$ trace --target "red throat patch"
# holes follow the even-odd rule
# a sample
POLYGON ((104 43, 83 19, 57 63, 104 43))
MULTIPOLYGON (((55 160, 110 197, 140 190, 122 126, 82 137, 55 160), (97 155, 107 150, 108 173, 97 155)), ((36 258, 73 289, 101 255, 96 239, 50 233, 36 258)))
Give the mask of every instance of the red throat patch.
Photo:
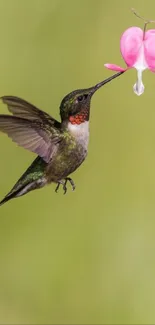
POLYGON ((80 113, 73 116, 71 116, 70 115, 69 120, 71 124, 76 124, 81 125, 79 124, 83 123, 88 120, 88 112, 86 111, 84 112, 80 112, 80 113))

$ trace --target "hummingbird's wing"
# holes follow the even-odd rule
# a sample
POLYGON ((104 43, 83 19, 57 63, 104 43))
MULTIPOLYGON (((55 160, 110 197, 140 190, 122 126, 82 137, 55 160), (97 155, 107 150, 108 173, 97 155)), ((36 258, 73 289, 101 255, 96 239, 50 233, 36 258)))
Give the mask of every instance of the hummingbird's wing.
POLYGON ((18 98, 9 96, 4 96, 6 97, 2 97, 3 102, 7 104, 9 111, 13 113, 15 116, 4 115, 0 115, 0 130, 8 135, 15 142, 19 145, 37 154, 41 157, 47 162, 51 159, 52 155, 55 151, 57 145, 62 139, 60 128, 60 123, 54 119, 49 115, 38 109, 34 106, 18 98))
POLYGON ((58 123, 60 122, 58 122, 48 114, 44 112, 30 103, 20 98, 13 96, 4 96, 0 98, 3 102, 3 103, 7 105, 8 110, 15 116, 28 119, 29 120, 36 120, 41 119, 39 120, 46 119, 50 119, 50 121, 51 125, 53 120, 53 125, 58 123))

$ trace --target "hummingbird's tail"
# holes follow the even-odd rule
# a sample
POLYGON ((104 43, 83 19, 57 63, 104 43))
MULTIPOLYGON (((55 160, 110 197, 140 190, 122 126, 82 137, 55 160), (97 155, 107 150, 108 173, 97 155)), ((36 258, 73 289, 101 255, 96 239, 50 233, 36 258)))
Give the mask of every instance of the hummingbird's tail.
POLYGON ((22 185, 22 183, 18 189, 16 189, 16 186, 19 185, 18 182, 16 184, 10 192, 6 195, 2 201, 0 201, 0 206, 7 202, 8 201, 12 199, 23 195, 27 193, 31 190, 37 188, 33 185, 35 185, 35 182, 30 182, 32 183, 22 185))
POLYGON ((38 168, 40 167, 44 167, 45 162, 39 157, 38 156, 32 164, 21 177, 14 186, 8 194, 0 202, 0 206, 10 200, 21 196, 27 193, 32 190, 43 187, 46 183, 46 179, 45 179, 43 174, 44 168, 38 168))

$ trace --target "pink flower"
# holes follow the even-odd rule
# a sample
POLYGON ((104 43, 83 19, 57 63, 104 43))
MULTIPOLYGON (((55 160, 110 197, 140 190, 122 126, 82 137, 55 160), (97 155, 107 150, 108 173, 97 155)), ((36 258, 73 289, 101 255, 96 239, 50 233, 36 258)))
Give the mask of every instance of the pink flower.
POLYGON ((138 95, 141 95, 144 91, 144 86, 142 80, 142 72, 147 69, 152 70, 150 71, 155 72, 155 29, 151 29, 146 32, 144 27, 144 31, 138 27, 131 27, 126 30, 123 34, 120 41, 120 47, 121 53, 123 58, 126 63, 127 67, 126 69, 120 67, 114 64, 104 64, 108 69, 116 71, 126 71, 131 68, 135 68, 137 71, 137 81, 133 87, 134 92, 138 95))

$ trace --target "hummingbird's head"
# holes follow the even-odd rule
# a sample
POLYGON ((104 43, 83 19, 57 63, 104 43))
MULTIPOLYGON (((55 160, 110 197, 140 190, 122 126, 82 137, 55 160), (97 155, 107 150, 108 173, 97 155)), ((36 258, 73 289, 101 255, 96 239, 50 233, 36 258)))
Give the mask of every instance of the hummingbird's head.
POLYGON ((120 72, 110 77, 90 88, 86 89, 82 89, 76 90, 70 93, 66 96, 63 99, 60 106, 60 110, 61 120, 64 121, 68 121, 72 124, 80 124, 84 122, 89 120, 90 106, 91 99, 94 93, 101 87, 115 78, 122 74, 124 72, 120 72))

